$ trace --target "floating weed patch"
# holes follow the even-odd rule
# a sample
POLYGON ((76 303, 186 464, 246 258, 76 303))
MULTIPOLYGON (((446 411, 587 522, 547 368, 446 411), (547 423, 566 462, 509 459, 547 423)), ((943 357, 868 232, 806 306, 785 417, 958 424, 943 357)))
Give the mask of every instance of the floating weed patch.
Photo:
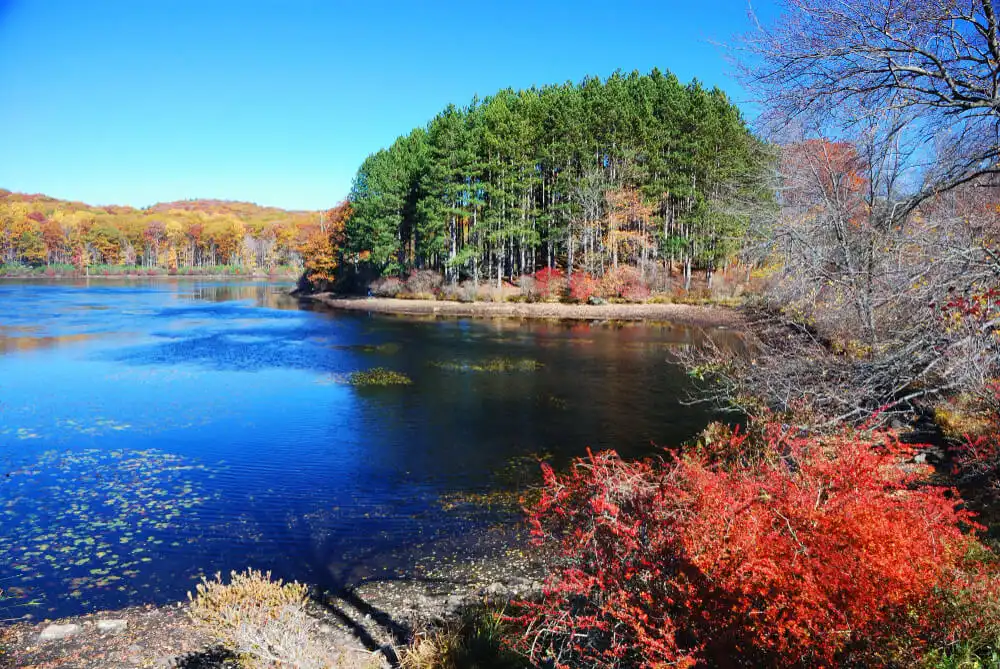
POLYGON ((331 346, 332 349, 372 354, 389 355, 397 354, 401 349, 400 344, 391 342, 376 345, 372 344, 356 345, 339 345, 331 346))
POLYGON ((439 361, 431 364, 440 368, 453 371, 462 371, 486 373, 532 372, 542 368, 543 364, 533 359, 505 357, 497 357, 478 362, 439 361))
POLYGON ((192 473, 206 469, 176 456, 154 450, 108 450, 91 449, 79 451, 46 451, 34 461, 0 478, 0 531, 9 539, 0 555, 0 567, 9 581, 28 597, 62 592, 86 606, 89 596, 100 591, 114 591, 133 596, 137 591, 132 582, 172 538, 172 533, 206 498, 191 480, 192 473))
POLYGON ((319 385, 344 385, 350 383, 350 374, 335 373, 331 373, 318 378, 314 381, 319 385))
POLYGON ((123 423, 110 419, 100 417, 96 417, 92 422, 84 423, 72 419, 62 420, 56 422, 57 427, 67 430, 75 431, 88 436, 100 436, 111 432, 128 430, 132 428, 132 424, 123 423))
POLYGON ((542 397, 543 402, 554 409, 563 410, 567 410, 569 407, 569 402, 565 399, 551 394, 542 397))
POLYGON ((471 492, 465 491, 442 493, 438 499, 438 503, 443 511, 454 511, 474 509, 499 510, 514 512, 520 511, 523 505, 522 492, 514 490, 495 490, 486 492, 471 492))
POLYGON ((352 373, 349 378, 349 384, 356 386, 381 386, 408 385, 412 384, 412 380, 405 375, 395 371, 380 367, 365 371, 360 371, 352 373))

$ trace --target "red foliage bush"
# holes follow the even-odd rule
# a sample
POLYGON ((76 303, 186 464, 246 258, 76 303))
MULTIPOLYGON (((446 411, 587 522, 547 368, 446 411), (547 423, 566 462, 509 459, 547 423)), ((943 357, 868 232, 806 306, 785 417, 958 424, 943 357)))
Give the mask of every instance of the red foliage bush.
POLYGON ((602 293, 607 297, 617 297, 632 301, 642 301, 649 297, 650 291, 641 274, 640 270, 634 267, 626 265, 621 265, 608 271, 601 279, 601 285, 602 293))
POLYGON ((523 603, 514 617, 527 627, 523 647, 537 661, 548 655, 559 667, 762 666, 879 666, 916 661, 928 645, 956 637, 965 623, 948 612, 953 596, 974 582, 986 598, 997 596, 997 578, 980 574, 973 581, 963 569, 964 556, 981 545, 965 530, 974 526, 953 489, 918 485, 925 471, 904 463, 914 452, 890 433, 819 438, 783 433, 780 425, 767 425, 759 439, 724 433, 720 439, 675 457, 627 463, 608 451, 577 461, 565 476, 545 466, 542 498, 528 511, 534 539, 558 555, 560 564, 547 582, 541 601, 523 603))
POLYGON ((575 273, 570 280, 569 285, 570 296, 575 302, 585 303, 592 297, 600 294, 600 282, 592 276, 586 273, 575 273))
POLYGON ((536 272, 533 276, 535 283, 534 290, 538 297, 542 300, 561 297, 566 289, 566 283, 564 271, 554 268, 547 267, 536 272))
POLYGON ((953 473, 961 479, 970 480, 985 479, 992 484, 994 492, 1000 489, 1000 383, 990 383, 985 389, 989 397, 983 413, 975 417, 981 421, 976 427, 975 434, 964 434, 961 441, 952 448, 953 473))

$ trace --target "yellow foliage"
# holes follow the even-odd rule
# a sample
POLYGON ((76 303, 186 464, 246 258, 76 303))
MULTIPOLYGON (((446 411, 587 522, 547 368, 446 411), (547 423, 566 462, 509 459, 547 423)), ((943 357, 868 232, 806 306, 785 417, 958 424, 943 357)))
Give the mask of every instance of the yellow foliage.
POLYGON ((277 618, 285 606, 302 606, 307 598, 308 590, 306 586, 295 582, 286 584, 280 580, 271 580, 271 574, 250 569, 242 573, 231 572, 229 584, 223 582, 218 572, 213 580, 204 579, 196 587, 196 595, 188 594, 191 615, 195 620, 215 629, 234 623, 238 623, 248 617, 262 614, 268 618, 277 618))

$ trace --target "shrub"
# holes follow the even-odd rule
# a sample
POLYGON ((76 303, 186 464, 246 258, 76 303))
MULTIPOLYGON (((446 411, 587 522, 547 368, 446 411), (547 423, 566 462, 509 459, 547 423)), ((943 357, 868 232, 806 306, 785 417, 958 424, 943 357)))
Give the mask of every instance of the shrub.
POLYGON ((993 383, 986 388, 991 396, 988 401, 970 401, 953 413, 943 406, 936 409, 936 420, 947 435, 950 431, 952 437, 960 435, 957 445, 953 447, 954 474, 964 480, 984 479, 992 483, 994 488, 1000 487, 1000 384, 993 383))
POLYGON ((475 302, 477 298, 477 291, 475 286, 471 281, 466 281, 459 284, 450 284, 443 286, 440 292, 441 297, 445 299, 467 303, 475 302))
POLYGON ((266 617, 276 617, 285 606, 301 606, 306 602, 308 592, 306 586, 295 582, 286 584, 279 580, 271 580, 271 572, 264 573, 251 569, 241 573, 231 572, 229 584, 223 582, 218 572, 213 580, 203 578, 196 587, 196 594, 188 594, 191 615, 197 621, 214 628, 222 628, 229 622, 238 621, 242 616, 260 613, 266 617))
POLYGON ((361 662, 325 647, 318 623, 306 610, 307 587, 294 582, 286 584, 270 579, 272 574, 249 570, 241 573, 232 572, 230 582, 225 584, 218 573, 213 580, 202 579, 194 595, 189 594, 189 612, 194 621, 204 627, 226 646, 240 655, 240 666, 250 669, 269 667, 296 667, 300 669, 318 669, 380 666, 372 662, 361 662))
POLYGON ((591 275, 581 272, 573 275, 569 283, 569 287, 570 297, 575 301, 581 303, 587 303, 592 297, 599 296, 601 286, 599 281, 591 275))
POLYGON ((890 433, 845 433, 825 439, 784 432, 778 424, 768 424, 755 439, 723 431, 679 455, 630 463, 609 452, 588 455, 562 476, 543 464, 544 490, 528 515, 534 538, 559 558, 540 601, 520 604, 516 619, 527 627, 522 647, 538 662, 547 653, 559 667, 639 667, 731 664, 734 657, 747 666, 881 666, 914 664, 932 647, 960 638, 982 622, 957 614, 949 602, 977 587, 976 601, 995 599, 999 588, 991 567, 971 574, 964 560, 970 550, 984 550, 965 530, 972 522, 954 491, 919 484, 927 470, 905 464, 914 452, 890 433))
POLYGON ((538 271, 534 275, 535 289, 540 299, 545 300, 559 298, 565 293, 567 286, 564 271, 548 267, 538 271))
POLYGON ((500 303, 506 301, 507 295, 504 288, 499 288, 494 285, 489 285, 483 284, 475 292, 476 300, 485 302, 500 303))
POLYGON ((429 270, 414 270, 409 275, 405 282, 405 289, 407 293, 416 296, 434 296, 438 294, 444 281, 443 277, 440 273, 429 270))
POLYGON ((507 639, 514 632, 508 629, 501 612, 480 608, 464 610, 458 620, 442 628, 417 636, 411 645, 404 650, 400 657, 400 668, 405 669, 526 669, 530 666, 524 657, 510 651, 507 639))
POLYGON ((601 291, 604 296, 612 298, 616 297, 632 301, 641 301, 649 297, 649 289, 644 280, 641 273, 637 268, 626 265, 621 265, 608 271, 601 279, 601 291))
POLYGON ((531 302, 537 301, 539 298, 538 287, 535 278, 529 275, 522 275, 518 280, 518 286, 520 290, 520 297, 525 298, 526 301, 531 302))
POLYGON ((395 277, 382 277, 377 279, 369 284, 369 290, 370 294, 379 297, 396 297, 403 289, 403 282, 399 279, 395 277))

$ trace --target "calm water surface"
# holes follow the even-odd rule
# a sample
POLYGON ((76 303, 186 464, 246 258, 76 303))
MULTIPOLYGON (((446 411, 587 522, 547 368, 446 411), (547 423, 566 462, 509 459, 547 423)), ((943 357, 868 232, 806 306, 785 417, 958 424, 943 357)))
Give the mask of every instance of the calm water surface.
POLYGON ((518 458, 545 453, 562 462, 591 448, 615 448, 624 455, 639 455, 692 436, 708 419, 703 409, 682 405, 689 387, 683 373, 670 362, 671 347, 696 343, 704 333, 679 326, 565 325, 509 321, 425 320, 314 310, 285 295, 290 285, 159 280, 128 283, 0 283, 0 587, 11 594, 6 616, 59 616, 144 602, 165 602, 182 598, 201 574, 253 566, 324 586, 408 572, 433 559, 439 545, 457 543, 498 518, 486 511, 445 511, 441 501, 457 493, 486 491, 519 480, 518 458), (414 379, 410 387, 358 388, 345 383, 350 372, 379 366, 401 371, 414 379), (520 371, 485 372, 480 367, 499 358, 540 363, 519 365, 520 371))

